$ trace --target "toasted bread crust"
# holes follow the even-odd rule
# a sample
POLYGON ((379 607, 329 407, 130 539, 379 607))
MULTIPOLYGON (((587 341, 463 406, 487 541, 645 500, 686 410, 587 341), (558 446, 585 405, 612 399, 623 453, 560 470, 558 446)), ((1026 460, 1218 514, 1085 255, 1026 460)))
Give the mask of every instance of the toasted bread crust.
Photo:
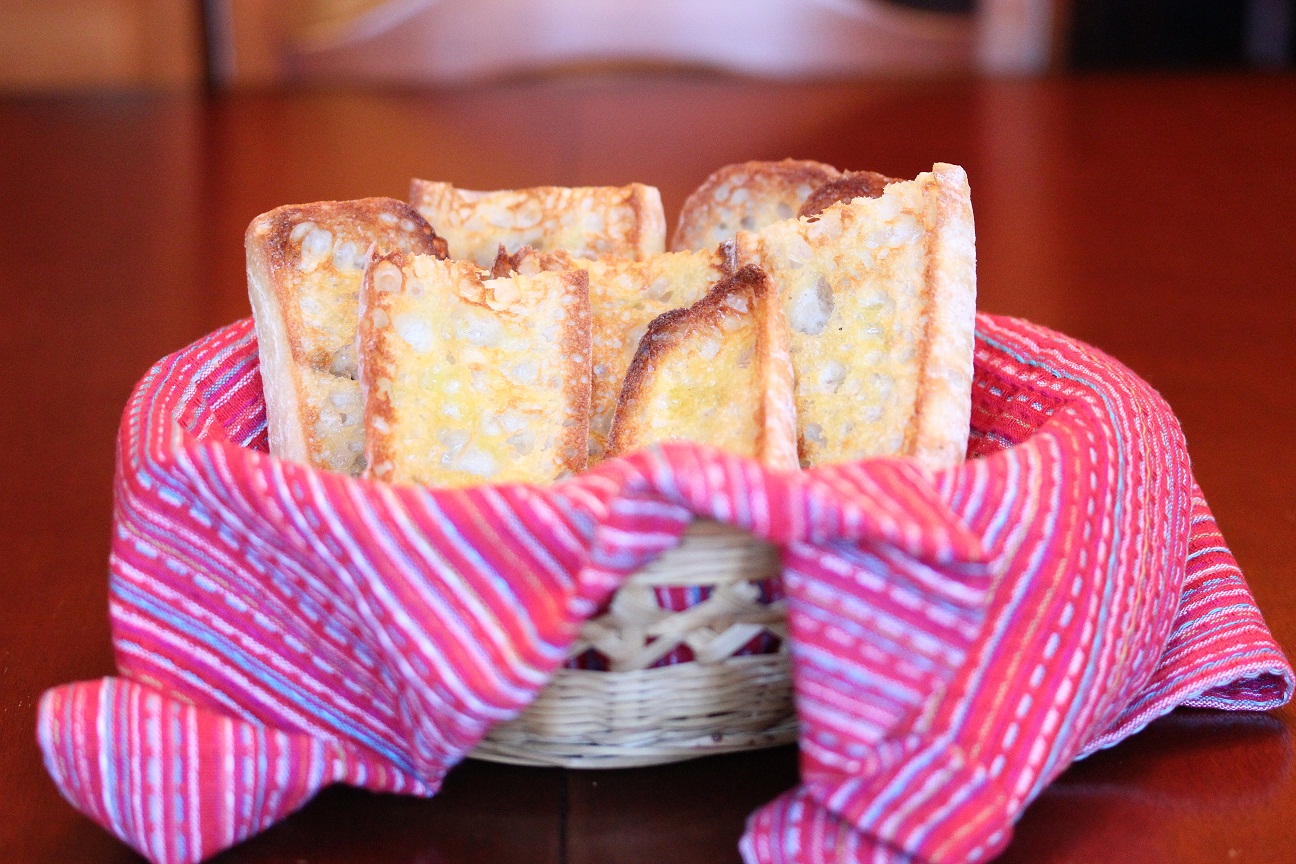
POLYGON ((905 452, 927 465, 938 468, 956 464, 965 457, 970 423, 970 391, 973 371, 974 327, 968 324, 975 319, 975 234, 969 187, 965 171, 957 165, 936 162, 924 189, 925 219, 930 238, 923 292, 928 312, 924 337, 918 348, 919 381, 914 413, 905 437, 905 452))
POLYGON ((762 400, 757 455, 757 459, 768 467, 780 470, 800 470, 795 399, 795 378, 791 355, 791 340, 782 305, 774 287, 762 270, 761 281, 754 289, 753 305, 758 327, 758 378, 762 391, 762 400))
POLYGON ((637 182, 620 187, 535 187, 511 190, 483 191, 458 189, 449 183, 412 179, 409 200, 448 241, 452 257, 473 261, 486 268, 501 246, 514 250, 526 244, 542 251, 564 250, 581 257, 613 256, 638 260, 665 251, 665 218, 658 189, 637 182))
POLYGON ((590 317, 587 274, 583 271, 547 272, 520 280, 494 279, 469 261, 434 262, 395 254, 376 258, 365 275, 360 333, 361 377, 365 401, 367 477, 394 482, 423 482, 454 486, 485 482, 546 482, 586 468, 589 418, 590 317), (512 411, 518 423, 506 431, 532 435, 528 443, 514 443, 512 455, 501 462, 499 418, 512 411), (466 445, 494 468, 469 467, 452 462, 466 445), (539 394, 557 391, 562 395, 538 405, 523 392, 539 394), (457 447, 441 438, 442 431, 464 436, 457 447), (435 427, 424 425, 429 410, 441 410, 435 427), (523 365, 531 367, 527 384, 515 379, 523 365), (532 444, 557 434, 554 446, 532 444), (445 454, 438 459, 432 451, 439 443, 445 454), (461 407, 448 414, 449 402, 462 403, 461 407), (541 411, 533 425, 526 419, 541 411))
POLYGON ((369 312, 377 293, 373 281, 379 265, 387 261, 401 273, 402 283, 398 290, 403 290, 404 272, 409 263, 410 258, 397 250, 372 258, 364 272, 360 297, 357 345, 358 380, 361 386, 365 430, 365 476, 382 478, 373 466, 392 464, 391 440, 389 436, 369 434, 368 430, 376 427, 390 429, 396 420, 390 392, 371 386, 373 370, 391 368, 394 358, 380 323, 369 312))
POLYGON ((860 197, 873 198, 880 198, 888 184, 902 181, 875 172, 867 171, 854 171, 820 185, 811 194, 802 204, 797 216, 801 218, 816 216, 829 206, 836 203, 850 201, 860 197))
POLYGON ((502 278, 510 275, 574 269, 586 269, 583 265, 591 263, 590 259, 582 259, 565 250, 552 250, 542 251, 530 246, 523 246, 511 253, 500 243, 496 256, 489 269, 493 278, 502 278))
POLYGON ((801 464, 805 466, 882 455, 910 455, 933 467, 957 463, 965 451, 970 398, 975 282, 971 212, 965 175, 955 166, 940 165, 914 180, 886 184, 881 201, 857 197, 833 204, 814 216, 772 224, 758 232, 739 232, 729 249, 738 264, 757 263, 765 267, 779 292, 791 326, 801 464))
POLYGON ((354 371, 353 347, 357 323, 356 301, 363 263, 372 249, 405 249, 413 253, 445 256, 445 243, 410 205, 389 197, 348 201, 330 201, 276 208, 253 219, 245 234, 249 295, 257 325, 271 449, 278 456, 328 469, 358 473, 360 452, 359 391, 351 376, 354 371))
MULTIPOLYGON (((639 260, 665 252, 666 228, 666 220, 659 190, 655 187, 634 183, 628 187, 630 191, 627 202, 634 215, 627 239, 633 253, 630 257, 639 260)), ((615 249, 599 253, 603 255, 617 255, 615 249)))
POLYGON ((731 238, 740 230, 752 231, 778 220, 794 217, 806 199, 818 188, 841 177, 841 172, 833 166, 809 160, 784 159, 780 161, 752 161, 725 166, 712 173, 686 200, 680 212, 679 220, 668 248, 672 251, 709 249, 731 238))
MULTIPOLYGON (((736 400, 751 396, 755 427, 748 454, 775 469, 796 469, 797 462, 791 362, 787 351, 788 339, 780 305, 766 276, 759 268, 750 266, 719 282, 691 307, 668 311, 651 322, 635 353, 619 397, 609 440, 609 455, 620 455, 665 437, 655 433, 651 419, 650 392, 656 377, 664 373, 675 352, 693 343, 718 336, 723 339, 731 321, 736 327, 744 318, 754 322, 755 348, 752 358, 751 383, 754 393, 729 393, 736 400)), ((713 438, 700 442, 717 444, 730 429, 720 429, 713 438)), ((731 370, 716 370, 719 375, 731 370)))
POLYGON ((592 414, 592 349, 591 340, 593 318, 589 289, 589 273, 584 270, 569 270, 560 274, 567 287, 568 313, 575 323, 565 331, 562 341, 562 355, 569 358, 580 358, 569 363, 569 373, 563 379, 564 392, 572 422, 567 428, 562 447, 564 471, 573 475, 584 471, 589 465, 589 439, 592 414))

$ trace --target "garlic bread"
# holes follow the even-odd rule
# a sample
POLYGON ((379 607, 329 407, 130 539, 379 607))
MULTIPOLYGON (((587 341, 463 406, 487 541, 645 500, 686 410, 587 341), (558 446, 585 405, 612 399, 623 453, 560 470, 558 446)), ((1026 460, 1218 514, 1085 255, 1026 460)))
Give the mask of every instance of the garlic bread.
POLYGON ((701 300, 687 308, 666 312, 651 323, 638 348, 619 397, 609 444, 609 455, 619 455, 660 441, 677 440, 703 443, 759 460, 770 467, 792 471, 798 467, 789 340, 782 310, 765 274, 759 268, 748 266, 715 285, 701 300))
POLYGON ((963 458, 968 434, 975 306, 975 250, 969 187, 963 168, 939 163, 914 180, 888 183, 879 198, 863 197, 831 205, 815 216, 777 222, 757 232, 739 232, 730 247, 737 265, 756 264, 765 270, 781 298, 790 329, 801 464, 807 466, 884 455, 909 455, 930 466, 952 465, 963 458))
POLYGON ((509 272, 527 273, 555 269, 583 269, 589 273, 589 290, 592 313, 592 392, 589 452, 591 463, 603 459, 620 389, 640 341, 649 324, 661 314, 677 308, 690 306, 727 273, 722 259, 716 250, 660 254, 638 261, 614 258, 582 259, 563 252, 540 252, 526 247, 510 255, 501 250, 492 270, 496 275, 509 272))
POLYGON ((249 296, 256 323, 271 452, 283 458, 354 475, 360 472, 363 450, 360 389, 356 380, 355 344, 359 293, 363 269, 372 251, 398 250, 411 254, 445 255, 445 243, 410 205, 390 197, 348 201, 330 201, 277 208, 253 219, 245 234, 249 296))
POLYGON ((376 258, 365 273, 361 305, 360 376, 364 397, 366 476, 380 480, 454 487, 490 482, 548 482, 586 467, 590 394, 590 315, 587 274, 580 270, 494 278, 471 263, 397 254, 376 258))

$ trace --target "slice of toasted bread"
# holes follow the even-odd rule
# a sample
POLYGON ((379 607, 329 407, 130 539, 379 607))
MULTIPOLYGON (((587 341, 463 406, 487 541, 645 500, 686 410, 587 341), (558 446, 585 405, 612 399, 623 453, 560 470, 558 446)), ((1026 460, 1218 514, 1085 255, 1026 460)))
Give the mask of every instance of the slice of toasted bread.
POLYGON ((739 265, 756 264, 765 269, 781 297, 790 328, 801 461, 805 466, 883 455, 910 455, 930 466, 954 465, 964 456, 968 432, 975 312, 975 249, 970 194, 965 173, 959 166, 939 164, 914 180, 888 184, 880 198, 859 198, 830 206, 816 216, 775 223, 755 233, 740 232, 732 243, 732 256, 739 265))
POLYGON ((249 294, 257 331, 271 452, 281 457, 354 475, 360 472, 363 450, 361 401, 354 350, 358 316, 358 298, 363 270, 372 249, 445 256, 445 243, 410 205, 389 197, 279 207, 252 220, 245 235, 249 294))
POLYGON ((760 460, 771 467, 788 470, 798 468, 789 338, 781 306, 764 272, 749 265, 715 286, 690 308, 671 311, 653 320, 639 346, 619 397, 608 453, 615 456, 664 440, 684 440, 707 444, 760 460))
POLYGON ((754 231, 775 222, 795 217, 806 199, 819 187, 843 176, 837 168, 817 161, 785 159, 781 161, 752 161, 725 166, 712 173, 686 200, 679 214, 679 220, 669 246, 671 251, 707 249, 733 238, 739 230, 754 231))
POLYGON ((493 279, 472 263, 396 253, 376 258, 366 271, 361 302, 360 348, 368 477, 395 482, 414 482, 454 487, 489 482, 548 482, 586 466, 590 391, 590 318, 587 275, 584 271, 550 272, 493 279))
POLYGON ((563 250, 584 258, 606 256, 639 259, 665 251, 665 218, 658 189, 637 183, 621 187, 535 187, 515 190, 477 191, 459 189, 448 183, 413 179, 409 200, 448 242, 452 258, 474 261, 484 267, 490 266, 501 244, 512 252, 525 244, 542 251, 563 250))
POLYGON ((726 274, 724 262, 717 250, 659 254, 640 261, 612 258, 582 259, 563 252, 541 252, 525 247, 511 255, 501 249, 492 270, 497 275, 510 272, 529 273, 544 270, 583 269, 589 273, 589 291, 593 318, 592 333, 593 375, 589 450, 591 464, 603 458, 622 384, 643 334, 654 319, 670 310, 692 305, 726 274))

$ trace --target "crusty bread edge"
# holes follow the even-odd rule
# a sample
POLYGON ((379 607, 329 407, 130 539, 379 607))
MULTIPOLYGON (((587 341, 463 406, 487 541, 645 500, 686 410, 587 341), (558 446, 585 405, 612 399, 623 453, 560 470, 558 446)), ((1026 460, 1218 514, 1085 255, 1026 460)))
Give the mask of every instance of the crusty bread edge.
POLYGON ((643 260, 654 255, 663 254, 666 250, 666 219, 659 189, 655 187, 633 182, 630 186, 629 204, 635 215, 633 245, 636 260, 643 260))
MULTIPOLYGON (((714 207, 714 190, 723 183, 729 182, 734 175, 744 171, 773 173, 804 176, 813 188, 841 176, 840 170, 829 164, 810 160, 787 159, 768 161, 755 160, 726 165, 712 172, 685 200, 679 212, 674 232, 667 246, 668 252, 695 251, 692 244, 696 238, 697 214, 710 212, 714 207)), ((706 248, 709 243, 700 248, 706 248)))
POLYGON ((757 316, 758 338, 759 385, 762 389, 761 413, 757 449, 757 459, 767 467, 779 470, 799 470, 797 422, 794 393, 795 376, 791 358, 791 339, 781 301, 764 271, 760 271, 761 279, 754 289, 754 310, 757 316))
POLYGON ((275 227, 275 210, 253 219, 245 234, 246 265, 249 297, 256 325, 260 369, 267 420, 267 430, 270 452, 277 457, 303 463, 310 463, 305 432, 300 414, 298 373, 291 346, 290 329, 274 275, 269 238, 275 227))
MULTIPOLYGON (((441 201, 457 190, 451 184, 439 181, 430 181, 417 178, 411 178, 408 202, 427 221, 431 224, 429 213, 433 212, 432 203, 441 201)), ((433 225, 434 230, 438 227, 433 225)))
POLYGON ((399 291, 403 291, 404 272, 410 258, 398 249, 371 256, 363 273, 360 292, 356 344, 357 379, 360 383, 363 415, 365 466, 361 476, 368 479, 387 479, 378 469, 391 470, 387 433, 375 429, 378 424, 385 424, 389 433, 393 419, 393 413, 389 397, 378 393, 371 383, 376 367, 391 368, 391 357, 382 341, 390 329, 377 326, 373 319, 374 310, 382 305, 382 292, 377 291, 373 284, 375 269, 383 263, 390 263, 400 272, 402 281, 399 291))
POLYGON ((939 469, 959 464, 964 458, 968 441, 971 405, 970 397, 973 368, 976 292, 975 263, 975 235, 969 185, 964 169, 954 164, 936 163, 923 188, 924 218, 929 236, 925 277, 927 301, 926 331, 920 345, 918 388, 914 414, 907 432, 905 452, 927 467, 939 469))
POLYGON ((568 322, 561 346, 563 356, 569 360, 569 371, 564 382, 565 393, 576 421, 568 428, 561 451, 572 455, 566 462, 566 469, 574 474, 584 471, 589 465, 589 440, 592 417, 592 329, 593 315, 589 292, 589 273, 583 269, 560 271, 560 275, 566 285, 568 322), (577 365, 576 357, 582 358, 577 365))
POLYGON ((294 352, 293 346, 301 344, 302 323, 299 312, 275 270, 289 266, 288 237, 292 228, 292 214, 309 214, 312 209, 323 207, 345 208, 351 218, 377 218, 378 211, 388 212, 393 207, 401 212, 401 216, 422 224, 428 231, 422 237, 426 254, 446 257, 445 241, 437 235, 412 205, 395 198, 372 197, 341 201, 323 201, 299 205, 285 205, 258 215, 249 225, 245 233, 245 251, 249 296, 258 338, 258 348, 267 418, 267 434, 272 455, 306 464, 317 465, 319 444, 309 430, 317 420, 317 410, 301 402, 302 378, 300 367, 310 365, 310 359, 300 351, 294 352))
POLYGON ((906 182, 899 178, 893 178, 873 171, 853 171, 844 173, 839 177, 818 186, 802 204, 796 216, 802 218, 817 216, 835 203, 849 202, 858 198, 880 198, 886 187, 893 183, 906 182))
MULTIPOLYGON (((641 260, 664 252, 666 244, 666 219, 659 188, 636 182, 618 187, 574 187, 570 188, 615 190, 624 194, 625 203, 634 215, 631 235, 628 239, 631 252, 626 257, 641 260)), ((408 202, 428 221, 449 203, 472 203, 498 192, 511 191, 535 193, 560 189, 565 187, 539 186, 513 190, 493 190, 489 191, 461 189, 447 182, 411 178, 408 202)))
POLYGON ((645 396, 647 385, 665 354, 704 325, 718 326, 721 316, 738 313, 725 307, 725 302, 732 294, 749 293, 757 326, 756 348, 757 382, 762 389, 756 446, 756 458, 768 467, 787 470, 797 468, 796 425, 789 335, 782 317, 781 305, 764 271, 755 266, 748 266, 719 282, 691 306, 666 312, 654 319, 641 339, 624 381, 614 413, 607 451, 608 458, 619 456, 638 446, 628 439, 639 431, 637 423, 638 408, 645 396))
MULTIPOLYGON (((622 384, 613 413, 613 418, 605 446, 604 459, 619 457, 637 446, 629 439, 637 434, 639 407, 645 396, 645 389, 663 356, 681 338, 676 329, 685 328, 703 316, 698 307, 711 296, 711 292, 694 306, 667 311, 651 321, 640 341, 622 384)), ((708 311, 714 315, 718 301, 709 304, 708 311)))

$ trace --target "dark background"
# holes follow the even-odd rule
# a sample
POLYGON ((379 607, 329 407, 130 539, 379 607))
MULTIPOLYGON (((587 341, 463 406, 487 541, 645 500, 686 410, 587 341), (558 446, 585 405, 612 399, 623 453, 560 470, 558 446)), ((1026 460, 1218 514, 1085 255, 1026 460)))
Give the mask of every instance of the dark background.
POLYGON ((1271 2, 1223 2, 1219 0, 1076 0, 1072 13, 1069 62, 1073 69, 1118 68, 1122 69, 1195 68, 1242 66, 1290 65, 1293 57, 1293 20, 1296 16, 1296 4, 1290 0, 1271 2))
MULTIPOLYGON (((1065 24, 1066 53, 1062 61, 1064 67, 1079 70, 1112 69, 1148 70, 1291 66, 1296 52, 1296 0, 1071 0, 1070 21, 1065 24)), ((972 12, 975 0, 893 0, 905 6, 944 12, 972 12)))

